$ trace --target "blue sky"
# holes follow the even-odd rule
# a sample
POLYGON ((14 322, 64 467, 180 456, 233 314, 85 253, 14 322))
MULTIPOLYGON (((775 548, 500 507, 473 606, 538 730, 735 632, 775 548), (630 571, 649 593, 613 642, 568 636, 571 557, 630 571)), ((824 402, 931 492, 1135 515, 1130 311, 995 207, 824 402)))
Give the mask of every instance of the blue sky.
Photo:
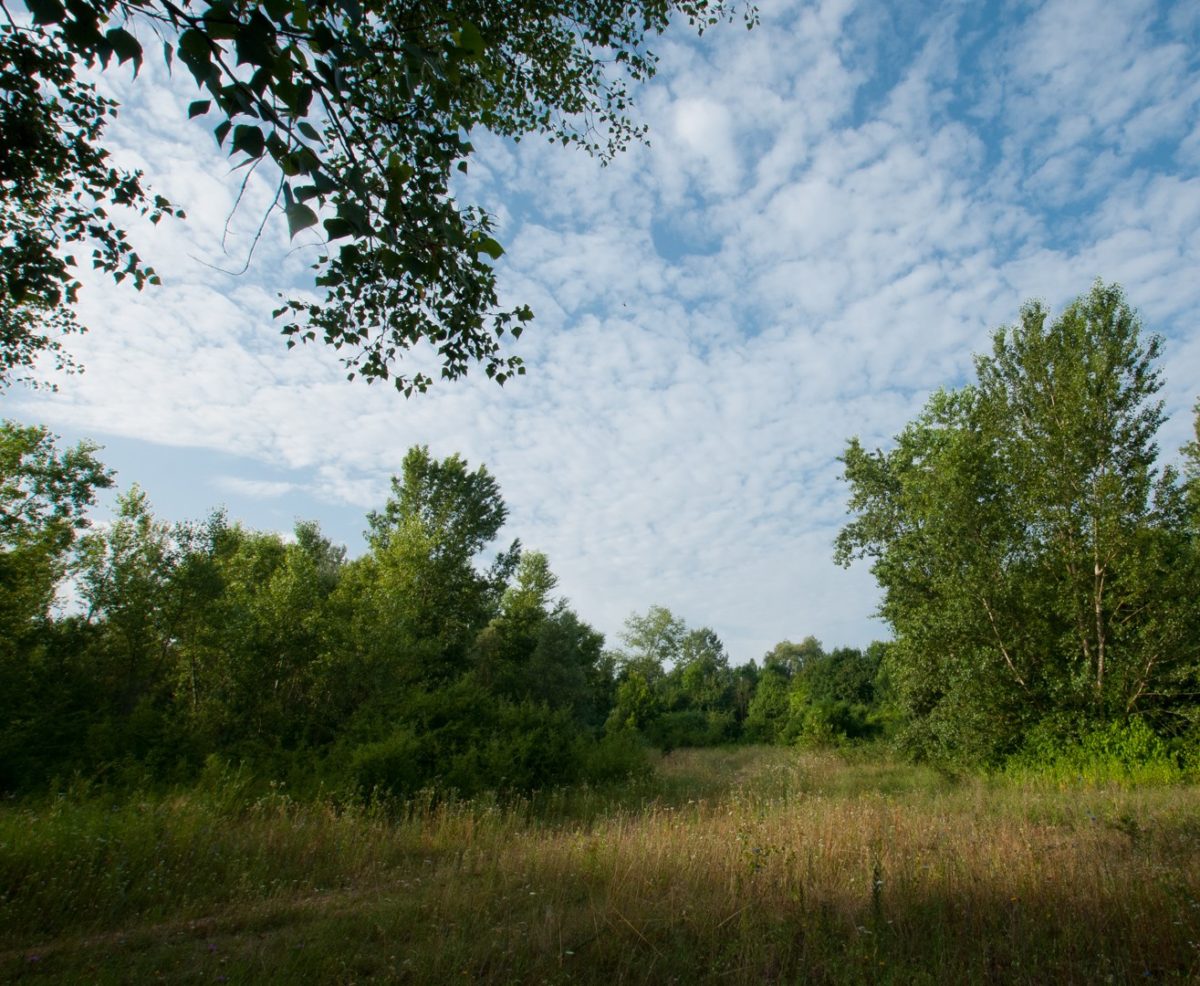
POLYGON ((546 552, 576 610, 612 638, 628 613, 658 603, 721 634, 736 662, 759 657, 778 640, 814 634, 827 645, 861 645, 887 632, 871 615, 879 598, 867 569, 834 567, 831 543, 846 513, 837 457, 851 435, 882 445, 916 414, 933 388, 962 383, 993 328, 1014 321, 1022 300, 1039 297, 1056 310, 1099 278, 1121 281, 1148 329, 1164 334, 1167 424, 1159 443, 1170 455, 1188 437, 1200 376, 1200 5, 1070 0, 1020 4, 763 2, 758 29, 729 25, 696 39, 680 29, 660 40, 661 73, 637 95, 652 138, 605 169, 584 155, 530 139, 514 145, 483 136, 462 193, 494 211, 507 252, 499 271, 505 301, 531 303, 539 317, 517 346, 530 372, 502 389, 479 376, 407 401, 385 387, 346 382, 334 355, 315 345, 287 352, 270 315, 278 291, 303 290, 313 241, 290 242, 278 216, 244 276, 233 276, 269 192, 259 183, 225 232, 237 181, 203 125, 184 119, 191 83, 149 63, 135 84, 118 71, 103 80, 125 106, 110 136, 122 162, 144 168, 153 186, 187 209, 189 220, 134 234, 167 285, 144 296, 94 280, 85 287, 80 312, 93 331, 72 346, 88 372, 61 380, 59 394, 8 391, 3 414, 102 442, 122 484, 141 483, 164 518, 192 518, 221 503, 251 526, 287 530, 296 518, 314 518, 357 553, 366 510, 380 506, 407 447, 419 443, 489 465, 511 509, 505 536, 546 552))

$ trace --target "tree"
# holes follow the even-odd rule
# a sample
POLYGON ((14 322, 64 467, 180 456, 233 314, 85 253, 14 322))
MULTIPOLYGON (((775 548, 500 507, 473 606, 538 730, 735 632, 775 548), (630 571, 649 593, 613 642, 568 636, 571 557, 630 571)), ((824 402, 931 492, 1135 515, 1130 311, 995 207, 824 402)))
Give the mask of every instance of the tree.
POLYGON ((864 652, 856 648, 841 647, 807 662, 799 673, 793 678, 790 699, 791 722, 787 725, 790 731, 812 742, 825 743, 867 738, 878 732, 876 717, 876 682, 882 650, 876 646, 864 652))
POLYGON ((86 511, 94 504, 97 491, 112 486, 111 473, 94 457, 98 447, 86 442, 60 453, 55 446, 55 438, 43 427, 18 425, 7 421, 0 424, 0 653, 16 645, 38 619, 45 617, 66 570, 77 535, 90 525, 86 511))
MULTIPOLYGON (((189 116, 209 116, 217 140, 238 167, 268 172, 292 235, 317 226, 324 246, 312 269, 325 299, 286 298, 276 313, 290 342, 320 338, 343 352, 351 376, 391 379, 405 394, 431 385, 428 374, 397 369, 401 357, 421 343, 435 350, 443 378, 459 378, 473 361, 501 383, 523 366, 500 348, 505 333, 517 335, 533 315, 527 307, 499 309, 493 264, 504 253, 485 210, 456 201, 451 178, 467 170, 474 132, 484 130, 514 139, 538 133, 608 159, 644 133, 630 117, 630 85, 653 76, 657 61, 646 42, 680 15, 699 31, 736 15, 737 5, 726 0, 569 0, 436 2, 428 0, 25 0, 32 21, 12 18, 0 29, 1 123, 0 282, 6 290, 0 308, 4 366, 25 366, 40 349, 56 347, 50 331, 75 326, 57 302, 74 298, 76 259, 58 248, 81 239, 94 244, 94 264, 139 286, 155 280, 106 213, 108 205, 129 205, 157 219, 178 210, 141 189, 140 176, 111 170, 100 141, 114 106, 77 79, 81 68, 142 61, 146 33, 161 35, 168 66, 175 60, 192 74, 203 97, 190 104, 189 116)), ((749 27, 757 18, 752 6, 743 13, 749 27)))
POLYGON ((75 369, 59 337, 81 329, 71 308, 80 286, 73 272, 77 261, 69 251, 88 241, 92 246, 92 265, 122 280, 128 277, 139 290, 147 283, 159 283, 154 270, 143 263, 106 211, 113 206, 133 208, 157 223, 165 215, 184 215, 160 197, 151 198, 141 185, 140 174, 113 169, 99 141, 108 118, 115 113, 115 103, 98 95, 94 86, 79 81, 73 54, 34 31, 11 24, 0 26, 0 220, 0 388, 28 376, 41 352, 51 353, 60 369, 75 369))
POLYGON ((502 594, 498 613, 480 633, 475 644, 475 665, 481 680, 491 691, 517 699, 527 697, 530 684, 527 665, 548 615, 551 595, 558 581, 550 569, 547 557, 539 552, 524 552, 516 569, 514 581, 502 594))
POLYGON ((1194 418, 1194 439, 1185 445, 1182 451, 1185 458, 1185 475, 1187 483, 1193 521, 1195 525, 1195 530, 1200 531, 1200 400, 1193 408, 1194 418))
POLYGON ((744 726, 744 735, 751 741, 769 743, 774 743, 782 739, 790 714, 789 691, 789 679, 779 665, 767 665, 761 674, 749 706, 744 726))
POLYGON ((664 607, 653 605, 644 616, 634 613, 626 619, 621 637, 627 650, 620 653, 618 659, 623 673, 636 671, 650 684, 657 682, 664 675, 664 665, 673 664, 679 659, 687 629, 686 624, 664 607))
POLYGON ((436 461, 425 447, 414 447, 405 456, 401 476, 392 479, 392 494, 383 510, 369 514, 367 536, 372 552, 362 573, 365 582, 363 607, 370 611, 371 636, 366 645, 383 660, 393 662, 403 659, 416 679, 430 682, 446 680, 463 670, 477 636, 495 614, 506 586, 521 556, 518 541, 498 554, 487 570, 476 569, 479 554, 496 538, 508 514, 496 482, 484 466, 471 471, 459 455, 436 461))
POLYGON ((692 707, 709 711, 732 711, 733 678, 724 644, 712 628, 705 627, 687 632, 681 642, 679 658, 672 675, 677 678, 681 697, 692 707))
POLYGON ((622 639, 627 648, 612 655, 619 669, 613 712, 609 720, 610 728, 637 728, 654 744, 667 751, 680 746, 708 746, 733 738, 750 697, 743 693, 740 707, 734 672, 730 669, 724 645, 713 629, 705 627, 693 630, 663 606, 652 606, 645 615, 633 614, 627 618, 622 639))
POLYGON ((100 683, 96 704, 110 706, 113 716, 128 717, 140 702, 169 701, 173 677, 171 646, 179 628, 171 617, 176 616, 172 578, 179 559, 169 525, 154 519, 145 493, 136 486, 118 499, 115 520, 103 530, 83 537, 76 565, 78 592, 86 608, 86 620, 99 628, 87 655, 100 683))
POLYGON ((783 640, 764 656, 764 670, 778 671, 786 679, 792 678, 807 665, 822 658, 824 653, 821 643, 814 637, 810 635, 797 644, 789 640, 783 640))
POLYGON ((97 447, 86 442, 60 452, 55 439, 46 429, 1 422, 0 427, 0 790, 15 787, 41 774, 44 760, 53 760, 65 745, 78 750, 80 735, 63 714, 79 704, 73 701, 77 676, 72 672, 78 641, 74 625, 57 634, 49 614, 79 534, 89 526, 87 511, 94 503, 97 491, 111 486, 111 475, 95 457, 97 447))
POLYGON ((1142 341, 1139 320, 1116 285, 1097 284, 1052 321, 1037 302, 1024 306, 1019 325, 995 333, 991 355, 976 357, 977 384, 933 395, 921 415, 898 436, 893 450, 868 452, 854 438, 843 456, 854 518, 838 535, 837 557, 842 563, 867 556, 885 595, 880 611, 897 632, 890 659, 921 750, 950 756, 989 757, 1012 747, 1030 724, 1056 714, 1104 719, 1142 714, 1165 720, 1183 715, 1181 688, 1196 660, 1198 643, 1188 628, 1196 554, 1187 536, 1183 492, 1173 469, 1157 470, 1154 436, 1162 421, 1157 336, 1142 341))
POLYGON ((602 663, 603 637, 580 619, 564 600, 550 599, 557 582, 546 556, 539 552, 523 552, 512 582, 502 596, 497 614, 478 636, 475 647, 475 666, 478 678, 492 693, 515 702, 528 701, 554 708, 569 709, 578 725, 590 728, 600 727, 608 710, 610 680, 602 663))
POLYGON ((220 593, 209 600, 197 634, 188 643, 196 652, 200 698, 194 707, 195 725, 212 746, 227 749, 242 744, 289 749, 329 740, 336 717, 336 683, 327 680, 341 671, 328 657, 325 633, 329 600, 338 586, 344 550, 331 544, 313 523, 297 524, 294 543, 286 543, 277 533, 248 531, 236 524, 223 529, 215 542, 210 561, 220 583, 220 593))

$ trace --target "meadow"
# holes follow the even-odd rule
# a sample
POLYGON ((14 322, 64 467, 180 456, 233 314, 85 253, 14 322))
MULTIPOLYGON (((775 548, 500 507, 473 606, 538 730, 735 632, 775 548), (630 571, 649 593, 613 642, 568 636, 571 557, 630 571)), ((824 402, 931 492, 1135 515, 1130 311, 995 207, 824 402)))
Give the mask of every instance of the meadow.
POLYGON ((1191 785, 1098 783, 1027 776, 952 778, 868 752, 802 752, 782 747, 676 751, 655 761, 654 774, 622 785, 560 789, 516 801, 424 799, 365 807, 290 798, 280 787, 259 788, 236 772, 215 773, 188 791, 117 797, 90 790, 0 807, 0 981, 73 983, 359 983, 363 982, 598 983, 1100 983, 1200 981, 1200 790, 1191 785))

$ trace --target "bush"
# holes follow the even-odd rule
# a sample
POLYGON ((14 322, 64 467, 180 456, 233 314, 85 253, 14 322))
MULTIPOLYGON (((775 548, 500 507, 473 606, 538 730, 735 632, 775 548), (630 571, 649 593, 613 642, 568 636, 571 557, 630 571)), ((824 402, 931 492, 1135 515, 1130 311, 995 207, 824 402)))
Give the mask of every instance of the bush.
POLYGON ((417 791, 429 781, 428 772, 424 765, 426 758, 425 744, 408 729, 402 727, 384 740, 363 745, 353 751, 350 758, 350 773, 353 786, 362 797, 369 798, 377 795, 394 796, 405 796, 417 791))
POLYGON ((463 683, 413 697, 401 716, 405 723, 382 740, 358 744, 349 754, 350 783, 361 796, 407 797, 426 787, 470 797, 487 790, 521 793, 574 782, 581 774, 584 740, 568 709, 556 709, 529 701, 515 703, 493 697, 463 683))
POLYGON ((1098 722, 1065 716, 1047 718, 1030 732, 1020 750, 1010 758, 1006 768, 1009 773, 1037 775, 1062 782, 1081 781, 1094 784, 1113 783, 1169 783, 1182 780, 1185 773, 1180 759, 1142 718, 1098 722))
POLYGON ((492 789, 525 792, 574 782, 578 778, 580 765, 580 737, 569 711, 527 701, 519 704, 499 703, 495 732, 482 746, 470 748, 455 760, 447 776, 450 785, 464 795, 492 789))
POLYGON ((696 709, 687 709, 663 713, 648 722, 644 727, 645 736, 652 744, 666 752, 677 748, 714 746, 731 741, 735 735, 736 723, 732 713, 712 711, 706 712, 696 709))
POLYGON ((826 701, 808 705, 800 712, 794 715, 789 727, 791 735, 798 746, 812 748, 844 745, 851 742, 866 741, 876 739, 884 733, 883 717, 873 708, 865 704, 842 701, 826 701))
POLYGON ((645 777, 651 773, 652 769, 644 741, 636 731, 630 728, 617 728, 608 732, 596 742, 585 743, 581 749, 581 779, 596 784, 624 781, 628 779, 645 777))

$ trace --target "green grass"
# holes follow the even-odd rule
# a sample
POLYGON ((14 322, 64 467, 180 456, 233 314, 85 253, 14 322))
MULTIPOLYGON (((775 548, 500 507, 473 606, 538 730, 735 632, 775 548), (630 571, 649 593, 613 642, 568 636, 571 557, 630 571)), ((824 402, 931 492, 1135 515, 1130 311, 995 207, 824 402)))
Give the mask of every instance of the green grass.
POLYGON ((118 802, 96 796, 0 809, 0 980, 26 982, 415 982, 555 983, 968 982, 1070 983, 1200 981, 1200 791, 1190 786, 1064 788, 1009 778, 958 780, 876 756, 743 748, 676 752, 660 760, 653 778, 623 787, 548 792, 523 801, 422 802, 391 810, 294 803, 277 793, 253 800, 235 786, 118 802))

